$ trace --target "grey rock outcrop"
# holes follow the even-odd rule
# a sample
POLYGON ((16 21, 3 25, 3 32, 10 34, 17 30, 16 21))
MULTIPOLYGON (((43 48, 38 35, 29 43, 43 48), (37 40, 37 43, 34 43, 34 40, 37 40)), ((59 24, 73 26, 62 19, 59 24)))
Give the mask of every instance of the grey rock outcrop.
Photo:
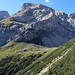
POLYGON ((10 17, 9 13, 6 11, 0 11, 0 20, 5 19, 9 17, 10 17))
MULTIPOLYGON (((59 11, 53 9, 48 7, 41 4, 40 4, 24 3, 21 10, 13 15, 13 16, 8 19, 11 20, 12 20, 17 22, 16 26, 15 24, 9 27, 5 27, 7 26, 3 27, 3 25, 0 32, 1 35, 0 36, 4 37, 6 36, 6 38, 4 38, 4 41, 2 37, 0 40, 4 43, 7 43, 13 40, 20 42, 24 41, 29 43, 33 43, 41 45, 48 47, 57 47, 63 44, 71 39, 75 37, 75 15, 74 13, 70 14, 67 14, 63 12, 59 11)), ((0 46, 3 45, 1 42, 0 46)))
POLYGON ((33 20, 33 22, 42 20, 42 17, 48 14, 50 14, 48 13, 55 11, 53 9, 46 6, 44 6, 40 4, 36 4, 28 3, 24 3, 21 10, 12 16, 12 19, 19 22, 27 22, 25 23, 30 22, 32 22, 33 20))

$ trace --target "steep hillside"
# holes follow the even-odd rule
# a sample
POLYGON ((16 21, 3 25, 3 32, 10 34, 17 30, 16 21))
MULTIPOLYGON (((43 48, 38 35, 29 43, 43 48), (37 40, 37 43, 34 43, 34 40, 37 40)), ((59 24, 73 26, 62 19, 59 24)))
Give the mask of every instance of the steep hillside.
POLYGON ((11 75, 15 74, 19 71, 26 68, 26 67, 35 62, 35 60, 36 60, 44 55, 47 55, 45 54, 50 53, 55 50, 55 48, 51 49, 36 45, 32 44, 28 44, 24 42, 17 42, 13 41, 9 43, 4 46, 0 47, 0 75, 11 75))
MULTIPOLYGON (((75 42, 73 44, 68 50, 70 51, 62 59, 59 60, 55 63, 52 65, 52 67, 50 68, 50 65, 46 73, 44 73, 43 75, 75 75, 75 42)), ((75 41, 75 40, 74 40, 75 41)))
POLYGON ((55 10, 49 7, 45 6, 41 4, 25 3, 24 3, 21 10, 16 13, 9 18, 4 20, 0 21, 0 46, 2 46, 13 40, 20 42, 21 41, 29 43, 33 43, 47 47, 57 47, 63 44, 71 39, 75 37, 75 15, 74 13, 68 14, 65 13, 60 11, 55 10))
MULTIPOLYGON (((29 66, 22 70, 21 70, 16 75, 22 74, 22 75, 29 75, 32 74, 32 75, 41 75, 46 72, 47 70, 44 70, 47 67, 49 68, 50 67, 51 75, 53 75, 57 73, 54 73, 54 71, 51 71, 51 68, 52 66, 54 66, 54 64, 56 64, 58 61, 62 62, 61 59, 63 60, 64 57, 68 56, 68 53, 69 53, 74 49, 72 49, 74 47, 75 39, 72 40, 65 44, 59 48, 52 52, 47 54, 45 56, 43 55, 43 57, 37 60, 29 66), (54 64, 51 63, 55 62, 54 64), (51 67, 50 66, 51 65, 51 67), (61 57, 62 57, 62 58, 61 57), (59 59, 59 60, 58 59, 59 59), (57 60, 57 61, 56 60, 57 60), (55 62, 56 61, 56 62, 55 62), (52 65, 51 64, 52 64, 52 65)), ((57 75, 60 74, 60 72, 62 72, 63 69, 63 67, 62 70, 60 71, 60 68, 58 66, 53 69, 58 71, 58 74, 57 75), (59 70, 57 70, 59 68, 59 70)), ((74 68, 73 68, 73 71, 71 71, 70 70, 68 72, 71 72, 71 73, 74 74, 74 72, 73 71, 74 71, 74 68), (73 73, 72 73, 73 72, 73 73)), ((50 74, 47 73, 43 75, 50 75, 50 74)), ((65 73, 62 74, 65 75, 66 72, 65 69, 64 70, 65 73)), ((72 64, 74 65, 74 62, 72 64)), ((64 68, 67 68, 64 66, 64 68)), ((71 62, 69 64, 71 64, 71 62)), ((69 68, 69 66, 67 66, 69 68)), ((71 65, 70 67, 72 67, 71 65)), ((68 73, 67 75, 69 75, 68 73)), ((71 57, 70 58, 71 59, 71 57)), ((69 60, 68 61, 69 62, 69 60)), ((64 63, 63 64, 64 65, 64 63)), ((65 62, 65 61, 64 61, 65 62)), ((68 64, 68 63, 67 63, 68 64)))
POLYGON ((57 60, 53 65, 51 66, 51 70, 50 70, 52 74, 51 75, 56 72, 58 73, 56 73, 57 75, 61 73, 59 72, 63 73, 62 72, 62 70, 60 71, 60 68, 63 69, 64 69, 63 72, 66 72, 64 73, 63 74, 64 75, 68 72, 72 72, 69 74, 74 74, 74 67, 75 65, 73 61, 74 59, 74 55, 73 56, 69 58, 66 57, 70 57, 68 55, 72 56, 70 55, 74 54, 74 48, 75 44, 73 43, 75 43, 75 39, 72 40, 58 48, 59 49, 54 49, 46 48, 36 45, 32 44, 34 45, 30 44, 30 45, 26 43, 22 42, 15 42, 13 41, 0 48, 0 75, 32 75, 30 74, 34 75, 42 75, 42 73, 40 74, 39 73, 48 66, 49 68, 49 65, 47 65, 55 61, 57 57, 57 59, 58 59, 58 56, 60 60, 57 60), (72 70, 67 70, 68 68, 71 69, 72 67, 72 70), (69 64, 73 64, 69 66, 68 66, 69 64), (59 65, 59 67, 55 67, 57 66, 59 65), (69 61, 70 58, 70 62, 69 61), (67 63, 68 61, 69 63, 67 63), (65 57, 62 57, 63 56, 65 57), (72 58, 72 61, 71 59, 72 58))

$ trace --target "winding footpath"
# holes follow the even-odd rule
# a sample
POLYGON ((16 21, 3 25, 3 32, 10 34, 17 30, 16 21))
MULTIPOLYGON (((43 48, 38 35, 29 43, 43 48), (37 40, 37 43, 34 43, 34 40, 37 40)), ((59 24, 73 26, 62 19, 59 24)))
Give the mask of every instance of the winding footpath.
POLYGON ((48 66, 44 68, 37 74, 35 75, 41 75, 48 71, 48 69, 52 67, 52 65, 64 57, 71 49, 69 47, 65 52, 65 54, 63 50, 62 55, 57 57, 58 58, 53 59, 52 62, 47 65, 48 66))

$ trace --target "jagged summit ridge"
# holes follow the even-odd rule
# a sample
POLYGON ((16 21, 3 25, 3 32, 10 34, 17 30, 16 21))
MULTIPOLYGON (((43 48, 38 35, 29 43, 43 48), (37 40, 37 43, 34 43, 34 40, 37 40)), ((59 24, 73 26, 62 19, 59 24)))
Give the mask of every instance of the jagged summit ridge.
POLYGON ((22 8, 18 13, 14 14, 13 19, 17 20, 15 21, 26 22, 32 22, 33 20, 33 22, 37 21, 42 20, 42 17, 48 14, 50 14, 48 13, 55 11, 53 9, 48 7, 41 4, 36 4, 28 3, 24 3, 22 7, 22 8))
POLYGON ((40 4, 28 3, 24 3, 22 6, 22 10, 28 9, 32 9, 37 8, 37 9, 40 8, 43 9, 41 8, 46 8, 53 9, 51 8, 50 8, 44 5, 40 4))
POLYGON ((70 15, 69 13, 69 17, 73 19, 75 19, 75 13, 71 13, 70 15))

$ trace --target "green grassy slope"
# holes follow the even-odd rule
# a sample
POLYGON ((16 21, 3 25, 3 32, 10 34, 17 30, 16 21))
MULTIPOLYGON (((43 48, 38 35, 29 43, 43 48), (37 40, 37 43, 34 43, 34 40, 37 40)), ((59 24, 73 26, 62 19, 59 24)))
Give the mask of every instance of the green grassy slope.
POLYGON ((51 71, 57 75, 75 75, 75 47, 73 47, 71 51, 69 51, 67 55, 62 59, 53 65, 51 71))
MULTIPOLYGON (((55 63, 52 67, 51 72, 53 73, 57 72, 58 74, 55 75, 70 75, 65 73, 69 72, 71 69, 71 68, 67 66, 72 62, 75 63, 73 62, 74 60, 70 62, 69 61, 72 56, 72 58, 73 60, 72 54, 74 57, 73 53, 74 55, 74 45, 75 39, 72 40, 58 48, 59 49, 54 49, 42 48, 38 46, 32 45, 31 46, 27 51, 20 52, 22 51, 19 51, 25 48, 28 48, 30 44, 28 44, 24 42, 15 42, 13 41, 0 48, 0 75, 32 75, 30 74, 34 75, 38 74, 43 68, 47 66, 48 63, 52 62, 53 59, 59 56, 61 56, 63 51, 65 52, 68 48, 70 48, 73 50, 69 51, 69 55, 68 53, 61 61, 60 59, 60 63, 58 62, 55 63), (59 73, 62 72, 59 70, 64 70, 63 71, 65 74, 63 74, 59 73), (68 68, 70 68, 70 70, 68 71, 65 69, 68 68), (64 62, 63 64, 64 66, 62 67, 62 63, 63 62, 64 62), (68 65, 67 65, 68 61, 69 63, 68 65), (69 56, 69 60, 68 58, 69 56), (67 61, 66 59, 67 57, 67 61), (61 69, 61 67, 63 68, 61 69)), ((72 65, 71 63, 71 66, 73 70, 75 68, 73 63, 72 65)), ((72 69, 73 72, 74 75, 74 72, 72 69)), ((47 73, 44 74, 47 75, 47 73)))
POLYGON ((68 43, 67 44, 73 43, 71 42, 74 41, 73 45, 70 47, 70 51, 60 60, 53 65, 51 69, 48 69, 50 70, 43 75, 75 75, 75 39, 74 39, 68 43))
POLYGON ((45 54, 49 52, 51 52, 55 50, 54 48, 52 49, 48 49, 37 45, 33 45, 23 42, 15 42, 13 41, 9 43, 4 46, 0 47, 0 75, 12 75, 25 68, 35 61, 36 60, 45 54), (26 51, 22 51, 20 50, 27 49, 29 47, 30 45, 30 48, 26 51))
POLYGON ((73 46, 74 41, 75 43, 75 38, 74 40, 72 40, 62 46, 56 50, 50 53, 48 53, 45 55, 44 55, 41 57, 36 61, 35 62, 24 69, 20 70, 16 75, 21 75, 19 74, 26 75, 34 74, 34 75, 39 73, 44 67, 46 67, 47 64, 52 62, 52 60, 58 56, 61 56, 63 51, 65 51, 69 48, 73 46))

